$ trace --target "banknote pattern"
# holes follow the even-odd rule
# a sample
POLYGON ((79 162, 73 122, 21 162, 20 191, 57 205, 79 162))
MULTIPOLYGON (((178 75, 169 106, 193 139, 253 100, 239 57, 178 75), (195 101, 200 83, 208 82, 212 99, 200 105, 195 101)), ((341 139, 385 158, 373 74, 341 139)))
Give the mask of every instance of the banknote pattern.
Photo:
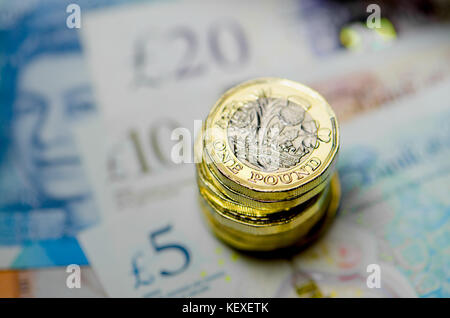
MULTIPOLYGON (((149 108, 149 101, 153 101, 153 105, 164 104, 164 96, 172 96, 170 92, 178 91, 182 94, 173 98, 170 103, 186 105, 179 112, 179 125, 192 125, 188 120, 203 112, 199 103, 189 107, 196 85, 207 78, 211 87, 227 87, 226 82, 215 83, 213 79, 200 72, 189 83, 173 81, 172 77, 159 79, 160 90, 154 90, 155 79, 143 81, 137 90, 128 84, 135 78, 135 70, 120 65, 121 69, 107 69, 100 62, 108 49, 114 46, 114 38, 108 39, 109 47, 96 46, 96 38, 107 38, 112 36, 101 31, 111 28, 120 33, 124 30, 115 27, 114 22, 119 16, 125 19, 138 19, 148 8, 148 14, 157 14, 148 7, 123 12, 100 13, 86 30, 85 39, 90 44, 95 77, 100 89, 99 97, 108 118, 112 119, 105 153, 111 155, 107 164, 100 162, 90 168, 92 179, 102 181, 96 186, 97 192, 105 194, 103 213, 120 217, 100 230, 94 229, 82 236, 83 244, 109 295, 152 296, 176 296, 177 289, 192 285, 202 272, 201 268, 186 266, 178 275, 184 275, 179 284, 161 286, 161 279, 154 271, 156 267, 147 264, 160 259, 148 239, 156 228, 151 228, 150 224, 165 219, 161 216, 144 222, 136 242, 127 241, 127 237, 121 229, 125 221, 130 229, 139 218, 132 213, 140 210, 143 216, 148 211, 158 211, 163 207, 157 204, 157 197, 172 198, 171 204, 181 206, 186 215, 193 215, 199 208, 196 203, 183 198, 183 186, 191 185, 192 179, 181 179, 183 168, 174 166, 154 165, 161 153, 145 145, 146 138, 153 130, 148 128, 149 120, 138 114, 149 108), (99 241, 104 235, 123 242, 108 248, 101 255, 94 252, 100 249, 99 241), (129 246, 135 253, 134 247, 147 248, 147 253, 125 256, 122 260, 116 250, 127 250, 129 246), (120 108, 130 103, 134 105, 132 110, 127 110, 126 117, 120 108), (106 167, 113 173, 99 178, 99 172, 106 167), (128 274, 118 275, 111 269, 105 271, 109 264, 117 264, 115 271, 128 274), (130 215, 135 221, 127 220, 126 214, 130 215), (116 91, 114 96, 106 93, 116 91), (184 101, 175 101, 181 96, 184 101)), ((336 227, 331 230, 328 240, 323 241, 310 251, 294 259, 291 272, 287 266, 272 267, 271 275, 276 275, 277 279, 270 284, 263 284, 261 279, 266 271, 258 269, 264 262, 227 267, 225 277, 257 277, 261 280, 252 280, 250 295, 259 295, 259 289, 266 287, 264 295, 279 296, 385 296, 412 297, 418 294, 424 296, 412 277, 405 274, 400 264, 388 258, 379 258, 383 249, 391 246, 389 241, 379 241, 372 230, 358 228, 354 223, 359 224, 358 213, 342 212, 336 227), (369 289, 366 284, 367 273, 365 268, 372 263, 379 264, 383 273, 381 290, 369 289), (341 283, 350 276, 355 278, 347 284, 341 283), (239 276, 246 271, 246 276, 239 276)), ((401 57, 392 62, 391 66, 369 69, 362 79, 375 79, 375 85, 360 85, 353 89, 353 83, 359 81, 358 73, 351 73, 348 78, 342 77, 314 85, 327 96, 331 104, 337 103, 336 113, 346 120, 370 109, 393 105, 406 95, 416 98, 420 90, 443 80, 447 75, 447 68, 434 68, 429 72, 423 72, 421 66, 428 65, 426 54, 410 54, 416 68, 411 69, 409 65, 401 66, 401 57), (417 79, 412 89, 383 86, 382 81, 393 84, 404 83, 407 71, 415 74, 409 83, 417 79), (399 71, 388 78, 384 72, 392 69, 399 71)), ((348 135, 346 143, 355 143, 355 150, 362 145, 386 141, 393 141, 383 154, 397 148, 396 139, 384 136, 378 140, 357 142, 352 136, 367 136, 363 131, 354 130, 348 135)), ((171 228, 163 227, 163 235, 169 235, 175 227, 179 231, 190 223, 192 230, 198 226, 188 222, 178 222, 174 215, 171 228)), ((220 279, 207 285, 210 291, 198 293, 187 287, 185 295, 207 295, 222 287, 220 279)), ((448 59, 448 46, 444 45, 431 53, 443 66, 448 59)), ((205 267, 211 266, 207 272, 216 272, 218 262, 214 253, 208 252, 205 261, 205 267)), ((92 144, 85 149, 95 150, 89 133, 89 129, 84 129, 85 137, 80 144, 92 144)), ((385 126, 393 125, 396 118, 387 113, 386 118, 376 119, 385 126)), ((206 106, 211 104, 214 98, 201 91, 206 106)), ((341 167, 348 190, 350 179, 345 167, 341 167)), ((123 47, 133 48, 134 36, 130 36, 123 47)), ((237 24, 248 25, 249 19, 242 19, 236 14, 237 24)), ((231 283, 225 292, 234 293, 238 288, 231 283)), ((176 247, 180 260, 186 259, 186 254, 176 247)), ((94 151, 84 151, 88 162, 93 156, 94 151)), ((366 199, 374 194, 367 190, 360 196, 366 199)), ((407 111, 408 116, 417 112, 417 105, 407 111)), ((142 80, 154 73, 141 73, 138 78, 142 80)), ((140 40, 140 29, 130 30, 140 40)), ((428 100, 442 100, 442 97, 428 96, 428 100)), ((355 198, 347 193, 347 202, 353 202, 355 198)), ((210 21, 200 19, 207 29, 210 21)), ((165 114, 173 120, 174 115, 170 111, 165 114)), ((172 240, 176 245, 186 239, 172 240)), ((373 132, 383 131, 380 127, 374 127, 373 132)), ((344 211, 351 211, 344 201, 344 211)), ((192 253, 195 259, 202 251, 192 253)), ((256 51, 249 45, 249 54, 256 51)), ((126 59, 126 52, 117 52, 126 59)), ((166 10, 170 7, 161 7, 161 14, 166 10)), ((375 225, 386 220, 381 217, 375 225)), ((214 251, 213 246, 204 250, 214 251)), ((378 226, 376 233, 384 229, 378 226)), ((350 161, 344 158, 344 165, 350 161)), ((379 187, 387 192, 384 185, 379 187)), ((163 114, 161 110, 153 114, 163 114)), ((227 80, 233 81, 231 75, 227 80)))
MULTIPOLYGON (((22 5, 15 1, 2 2, 2 18, 0 22, 1 67, 0 93, 2 100, 0 115, 0 190, 2 194, 0 200, 0 268, 23 268, 72 264, 87 264, 87 260, 74 236, 80 231, 99 222, 99 217, 86 175, 70 129, 88 118, 97 116, 97 109, 85 63, 82 47, 77 29, 69 29, 66 25, 66 7, 70 1, 36 1, 22 5)), ((122 1, 79 1, 79 5, 87 12, 92 8, 118 4, 122 1)))
MULTIPOLYGON (((449 131, 445 124, 448 120, 448 82, 433 89, 361 118, 342 127, 343 152, 338 166, 343 186, 343 203, 336 223, 324 238, 289 261, 274 264, 266 260, 250 262, 243 254, 225 253, 227 262, 218 260, 214 251, 219 245, 224 253, 228 249, 205 231, 206 227, 199 218, 200 205, 194 199, 193 181, 187 183, 184 190, 177 190, 177 197, 169 198, 166 203, 154 201, 141 207, 140 216, 133 214, 124 215, 98 230, 93 229, 82 235, 82 242, 108 294, 127 296, 177 296, 172 291, 191 285, 199 276, 203 267, 215 273, 226 263, 226 273, 231 279, 228 287, 215 292, 235 297, 240 284, 234 285, 235 279, 246 282, 248 296, 309 297, 448 297, 448 274, 446 268, 448 261, 448 213, 449 203, 447 194, 448 184, 449 131), (186 280, 172 287, 162 286, 161 280, 151 280, 142 294, 133 289, 136 283, 136 273, 155 270, 152 260, 161 266, 176 263, 165 261, 156 253, 147 254, 148 262, 135 262, 131 252, 124 257, 122 250, 134 251, 139 247, 145 246, 151 251, 148 239, 158 222, 170 224, 187 237, 169 240, 170 228, 164 228, 168 243, 186 242, 193 258, 203 258, 201 267, 187 266, 183 275, 186 280), (368 267, 373 264, 380 267, 381 288, 368 288, 368 267), (118 242, 101 247, 101 238, 110 237, 118 242), (147 238, 142 243, 132 242, 131 237, 147 238), (384 130, 375 129, 381 120, 385 120, 384 130), (425 108, 431 99, 442 101, 425 108), (196 243, 200 238, 192 233, 202 233, 201 246, 196 243), (267 271, 274 280, 267 282, 267 271), (409 116, 399 120, 406 110, 409 116), (163 209, 170 212, 157 215, 163 209), (228 262, 238 258, 240 262, 228 262), (148 292, 155 289, 163 292, 148 292), (139 223, 139 231, 135 226, 139 223)), ((205 296, 224 286, 210 282, 208 292, 182 295, 205 296)), ((178 246, 179 262, 186 258, 178 246)))
POLYGON ((184 187, 175 198, 168 198, 147 204, 146 209, 150 208, 151 214, 141 210, 118 217, 113 221, 81 233, 80 239, 108 295, 115 297, 218 297, 270 296, 281 276, 289 267, 286 261, 276 261, 259 262, 233 250, 210 235, 197 210, 198 206, 194 179, 191 184, 184 187), (270 276, 258 290, 255 283, 266 276, 270 276), (276 268, 278 272, 272 272, 276 268))
MULTIPOLYGON (((72 293, 62 285, 66 276, 64 269, 0 271, 0 294, 13 297, 94 296, 181 297, 185 296, 334 297, 449 297, 449 183, 449 83, 444 83, 450 76, 448 29, 412 38, 408 27, 438 18, 430 14, 411 23, 399 11, 417 13, 412 4, 390 12, 391 39, 400 34, 395 56, 381 50, 394 42, 381 40, 379 32, 362 28, 361 3, 341 6, 332 1, 285 1, 283 9, 277 1, 254 2, 228 1, 226 5, 197 1, 131 5, 115 10, 102 9, 130 2, 122 0, 75 1, 82 9, 82 30, 70 29, 66 27, 66 7, 72 1, 46 0, 25 2, 0 1, 0 144, 0 268, 21 269, 91 263, 95 272, 87 268, 83 280, 88 288, 72 293), (259 261, 232 250, 212 237, 198 215, 201 207, 194 199, 194 166, 172 163, 170 156, 174 143, 169 133, 180 126, 191 130, 193 120, 204 118, 209 106, 228 88, 251 77, 282 76, 305 82, 327 98, 344 129, 339 169, 343 192, 342 207, 337 221, 327 236, 291 260, 259 261), (349 54, 344 58, 344 44, 340 36, 346 27, 362 40, 359 49, 368 55, 349 54), (367 268, 373 263, 381 268, 381 288, 367 288, 367 268), (91 67, 88 77, 86 57, 91 67), (99 276, 103 289, 94 277, 99 276)), ((280 137, 274 126, 262 135, 241 139, 240 126, 252 123, 252 114, 236 113, 231 133, 236 155, 248 163, 270 170, 267 155, 252 152, 251 145, 278 137, 286 167, 291 166, 290 151, 310 151, 320 136, 317 126, 304 124, 309 121, 308 113, 298 114, 293 106, 275 120, 290 132, 280 137), (302 135, 302 144, 293 143, 293 135, 302 135)), ((276 101, 264 100, 261 105, 249 105, 261 114, 266 103, 276 107, 276 101)), ((430 7, 437 9, 447 6, 432 0, 430 7)))
POLYGON ((330 293, 344 292, 354 295, 365 290, 357 286, 337 284, 339 278, 353 273, 359 277, 366 276, 366 266, 371 263, 380 264, 382 276, 385 268, 392 281, 384 280, 387 284, 380 290, 371 290, 385 296, 399 295, 408 298, 412 289, 419 297, 448 297, 450 276, 447 270, 449 258, 448 252, 450 241, 448 234, 450 225, 448 191, 450 183, 449 171, 450 165, 448 160, 450 153, 448 119, 449 121, 448 84, 434 88, 431 92, 407 99, 398 109, 385 110, 350 124, 343 129, 343 138, 346 142, 338 166, 343 186, 343 199, 338 226, 323 241, 296 260, 296 268, 307 277, 326 274, 328 279, 319 279, 317 284, 330 293), (384 130, 370 133, 384 117, 387 121, 384 130), (424 103, 440 100, 438 106, 423 107, 424 103), (403 112, 409 112, 408 120, 401 118, 403 112), (358 137, 357 131, 364 132, 363 137, 358 137))

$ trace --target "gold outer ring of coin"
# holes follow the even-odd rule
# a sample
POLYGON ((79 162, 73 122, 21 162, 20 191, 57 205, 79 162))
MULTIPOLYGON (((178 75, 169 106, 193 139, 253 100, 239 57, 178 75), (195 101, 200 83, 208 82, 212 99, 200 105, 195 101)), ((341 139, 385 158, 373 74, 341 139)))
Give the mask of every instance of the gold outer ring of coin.
POLYGON ((319 185, 298 197, 292 198, 288 200, 280 201, 266 201, 254 200, 254 199, 238 193, 221 183, 214 175, 205 164, 199 163, 201 164, 197 164, 197 175, 199 180, 199 186, 203 187, 205 194, 216 198, 212 201, 219 201, 216 203, 226 209, 232 209, 239 211, 244 214, 258 216, 263 216, 290 209, 307 201, 323 190, 328 184, 331 178, 328 174, 325 180, 319 185))
POLYGON ((278 213, 284 210, 288 210, 297 206, 309 200, 322 191, 328 184, 331 178, 328 172, 333 172, 333 168, 328 169, 326 178, 322 183, 299 197, 283 201, 265 201, 255 200, 238 193, 221 183, 208 168, 205 162, 197 158, 201 158, 201 135, 196 140, 195 146, 197 180, 200 192, 216 205, 228 210, 232 210, 245 215, 262 217, 278 213))
POLYGON ((197 172, 197 181, 201 194, 204 196, 216 206, 226 210, 232 210, 238 213, 250 216, 260 217, 267 216, 291 209, 311 199, 322 191, 328 184, 329 179, 328 179, 318 186, 304 194, 300 197, 284 201, 274 201, 264 202, 256 200, 240 195, 223 185, 217 186, 219 181, 215 180, 213 176, 209 177, 207 175, 207 167, 205 167, 201 164, 196 164, 197 172))
POLYGON ((293 230, 297 231, 302 228, 312 227, 325 211, 331 198, 331 194, 330 187, 327 187, 322 193, 311 199, 305 207, 302 206, 292 211, 290 215, 283 217, 284 213, 279 213, 282 215, 280 219, 241 217, 240 214, 232 213, 235 211, 222 210, 211 202, 207 198, 203 197, 210 207, 210 216, 221 225, 226 228, 234 230, 240 233, 254 235, 258 236, 263 235, 273 235, 280 236, 285 233, 293 230))
POLYGON ((340 204, 341 196, 341 189, 339 179, 335 179, 330 182, 335 182, 332 198, 324 217, 315 225, 307 235, 295 243, 296 246, 304 246, 316 240, 324 234, 328 229, 331 225, 338 212, 340 204))
POLYGON ((240 232, 226 227, 216 221, 210 215, 210 207, 206 201, 200 196, 202 209, 206 220, 217 237, 229 245, 241 250, 260 252, 269 251, 291 247, 301 247, 307 245, 321 236, 328 228, 334 219, 339 207, 341 193, 339 181, 338 177, 333 177, 330 183, 331 195, 331 200, 321 218, 311 227, 306 231, 296 232, 292 231, 295 235, 284 237, 276 235, 267 236, 261 235, 253 235, 240 232))
POLYGON ((203 197, 210 207, 211 214, 220 224, 236 230, 254 235, 259 235, 278 234, 309 223, 314 223, 318 219, 317 215, 323 212, 331 199, 331 183, 324 191, 309 201, 289 211, 290 213, 282 212, 275 216, 263 217, 255 217, 243 216, 235 211, 225 210, 217 206, 207 198, 203 197))
POLYGON ((323 97, 315 91, 301 84, 289 80, 276 78, 262 78, 240 84, 226 92, 217 102, 208 116, 203 129, 203 158, 210 169, 222 183, 239 193, 257 200, 271 200, 280 201, 300 196, 323 182, 327 176, 326 171, 334 167, 339 147, 339 137, 338 126, 334 112, 323 97), (310 116, 309 123, 314 122, 317 132, 315 146, 311 148, 300 162, 294 166, 281 170, 270 172, 259 170, 236 157, 229 144, 227 131, 229 123, 234 113, 250 102, 254 102, 260 98, 260 92, 264 92, 264 96, 285 101, 286 105, 298 105, 302 107, 306 116, 310 116))

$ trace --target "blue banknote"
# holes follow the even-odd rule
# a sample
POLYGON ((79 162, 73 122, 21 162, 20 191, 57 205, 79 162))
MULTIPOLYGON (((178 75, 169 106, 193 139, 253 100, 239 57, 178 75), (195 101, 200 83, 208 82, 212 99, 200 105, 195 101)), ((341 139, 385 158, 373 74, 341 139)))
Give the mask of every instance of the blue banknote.
POLYGON ((450 297, 450 199, 449 195, 450 179, 450 82, 446 81, 413 96, 392 102, 389 106, 365 114, 349 122, 341 123, 341 147, 338 162, 338 168, 342 192, 341 203, 337 218, 324 237, 292 259, 292 271, 280 285, 277 291, 277 296, 288 297, 443 297, 450 297), (376 276, 379 285, 373 285, 371 279, 376 276))
POLYGON ((450 155, 450 102, 448 96, 449 82, 427 94, 405 101, 399 110, 382 112, 376 117, 371 117, 364 122, 353 123, 343 129, 343 149, 340 157, 339 168, 343 191, 343 199, 341 212, 342 218, 355 226, 361 227, 373 236, 377 242, 379 261, 394 265, 409 281, 420 297, 450 297, 450 291, 450 155))
POLYGON ((71 1, 47 0, 43 1, 3 1, 0 5, 0 92, 1 99, 0 116, 0 268, 23 268, 72 264, 87 264, 87 260, 75 237, 78 232, 99 222, 99 217, 72 133, 72 128, 85 119, 98 115, 88 74, 78 29, 68 27, 67 18, 74 11, 67 6, 75 3, 80 7, 81 28, 84 14, 94 9, 121 4, 127 1, 98 0, 94 1, 71 1))

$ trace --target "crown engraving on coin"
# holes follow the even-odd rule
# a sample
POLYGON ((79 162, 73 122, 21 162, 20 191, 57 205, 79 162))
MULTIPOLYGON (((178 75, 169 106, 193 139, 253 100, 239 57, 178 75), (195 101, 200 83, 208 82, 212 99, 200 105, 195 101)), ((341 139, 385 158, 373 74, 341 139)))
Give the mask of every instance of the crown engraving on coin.
POLYGON ((319 125, 301 105, 286 98, 279 98, 269 97, 265 94, 260 94, 256 100, 248 101, 233 113, 228 123, 227 134, 230 147, 236 157, 241 161, 259 170, 267 172, 291 168, 300 163, 313 149, 317 148, 321 139, 318 133, 319 125))

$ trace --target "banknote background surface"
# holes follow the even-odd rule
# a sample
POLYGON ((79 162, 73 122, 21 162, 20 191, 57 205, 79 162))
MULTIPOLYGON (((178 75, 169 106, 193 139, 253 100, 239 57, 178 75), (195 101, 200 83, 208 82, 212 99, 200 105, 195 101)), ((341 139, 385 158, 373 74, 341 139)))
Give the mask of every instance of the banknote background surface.
MULTIPOLYGON (((66 8, 70 1, 26 1, 18 3, 14 1, 4 1, 0 23, 1 61, 1 86, 2 106, 0 112, 1 129, 0 188, 2 194, 0 198, 0 266, 4 268, 23 268, 64 265, 74 263, 84 265, 88 263, 75 237, 76 233, 97 223, 99 216, 72 134, 71 129, 87 118, 98 115, 78 31, 66 27, 66 8)), ((86 1, 78 3, 87 11, 113 5, 119 5, 121 1, 86 1)))
MULTIPOLYGON (((131 207, 119 206, 111 208, 119 211, 100 227, 91 229, 81 234, 83 246, 107 291, 112 296, 124 297, 177 296, 217 296, 224 295, 266 297, 311 296, 338 297, 448 297, 449 276, 447 270, 449 241, 448 173, 449 165, 448 120, 450 82, 446 81, 417 95, 394 102, 375 112, 363 115, 342 128, 343 142, 338 169, 343 189, 343 201, 336 223, 325 237, 305 251, 281 262, 262 261, 248 262, 244 254, 237 253, 205 233, 205 226, 198 216, 199 205, 195 198, 195 178, 171 187, 171 196, 163 200, 139 201, 131 207), (208 281, 204 283, 202 292, 193 291, 194 279, 212 270, 208 265, 214 265, 216 269, 227 269, 228 285, 217 287, 208 281), (152 238, 155 232, 162 235, 159 242, 183 242, 184 258, 180 256, 171 261, 169 256, 161 254, 152 238), (367 267, 371 264, 379 264, 382 273, 380 290, 367 287, 367 267), (187 267, 174 275, 175 287, 170 287, 169 280, 158 276, 158 266, 165 265, 175 266, 178 262, 187 267), (180 288, 185 294, 163 293, 161 288, 180 288), (210 244, 222 251, 223 259, 216 260, 217 256, 210 244), (283 277, 269 283, 266 278, 268 266, 271 277, 283 277), (149 283, 143 289, 140 283, 143 274, 149 283), (203 257, 200 268, 190 262, 203 257), (248 285, 245 293, 239 293, 243 282, 248 285), (188 237, 196 232, 201 240, 188 237), (225 264, 226 255, 235 261, 225 264), (141 259, 141 266, 136 266, 136 259, 141 259), (109 249, 103 248, 106 237, 109 249), (202 252, 206 252, 206 256, 197 256, 202 252)), ((110 193, 109 201, 115 200, 110 189, 126 188, 130 197, 138 196, 149 183, 165 181, 168 175, 150 177, 132 186, 126 182, 119 185, 107 182, 95 191, 110 193)), ((84 134, 78 134, 81 143, 90 144, 89 137, 96 131, 95 126, 84 126, 84 134)), ((107 164, 98 163, 89 170, 97 172, 97 179, 107 164)), ((83 150, 87 158, 94 151, 86 146, 83 150)))
POLYGON ((232 1, 213 3, 206 1, 43 1, 0 1, 0 97, 0 258, 2 294, 8 297, 76 296, 254 296, 449 297, 448 148, 447 110, 450 45, 448 34, 448 5, 439 1, 423 1, 428 9, 407 2, 380 1, 384 35, 365 27, 368 1, 284 1, 232 1), (195 211, 193 165, 174 164, 169 157, 176 140, 170 137, 174 128, 183 127, 195 134, 200 127, 194 121, 204 118, 215 100, 229 87, 256 76, 277 76, 299 81, 317 89, 330 102, 338 117, 344 134, 339 166, 344 193, 340 216, 327 237, 307 251, 291 259, 262 262, 235 253, 211 236, 198 219, 184 219, 195 211), (65 264, 94 265, 83 268, 85 286, 77 293, 65 290, 65 264), (368 260, 381 265, 386 285, 380 290, 368 290, 366 283, 368 260), (72 3, 79 4, 83 16, 81 29, 68 29, 66 6, 72 3), (186 254, 191 258, 184 269, 169 279, 160 272, 177 272, 167 264, 181 264, 186 254), (171 241, 184 243, 166 253, 155 253, 155 247, 171 241), (150 234, 157 233, 155 242, 147 240, 150 234), (351 35, 350 42, 343 41, 342 34, 351 35), (121 250, 135 251, 135 255, 121 254, 121 250), (406 124, 396 124, 400 117, 405 117, 406 124), (28 290, 17 286, 37 286, 28 290), (120 232, 120 224, 128 225, 120 232))

